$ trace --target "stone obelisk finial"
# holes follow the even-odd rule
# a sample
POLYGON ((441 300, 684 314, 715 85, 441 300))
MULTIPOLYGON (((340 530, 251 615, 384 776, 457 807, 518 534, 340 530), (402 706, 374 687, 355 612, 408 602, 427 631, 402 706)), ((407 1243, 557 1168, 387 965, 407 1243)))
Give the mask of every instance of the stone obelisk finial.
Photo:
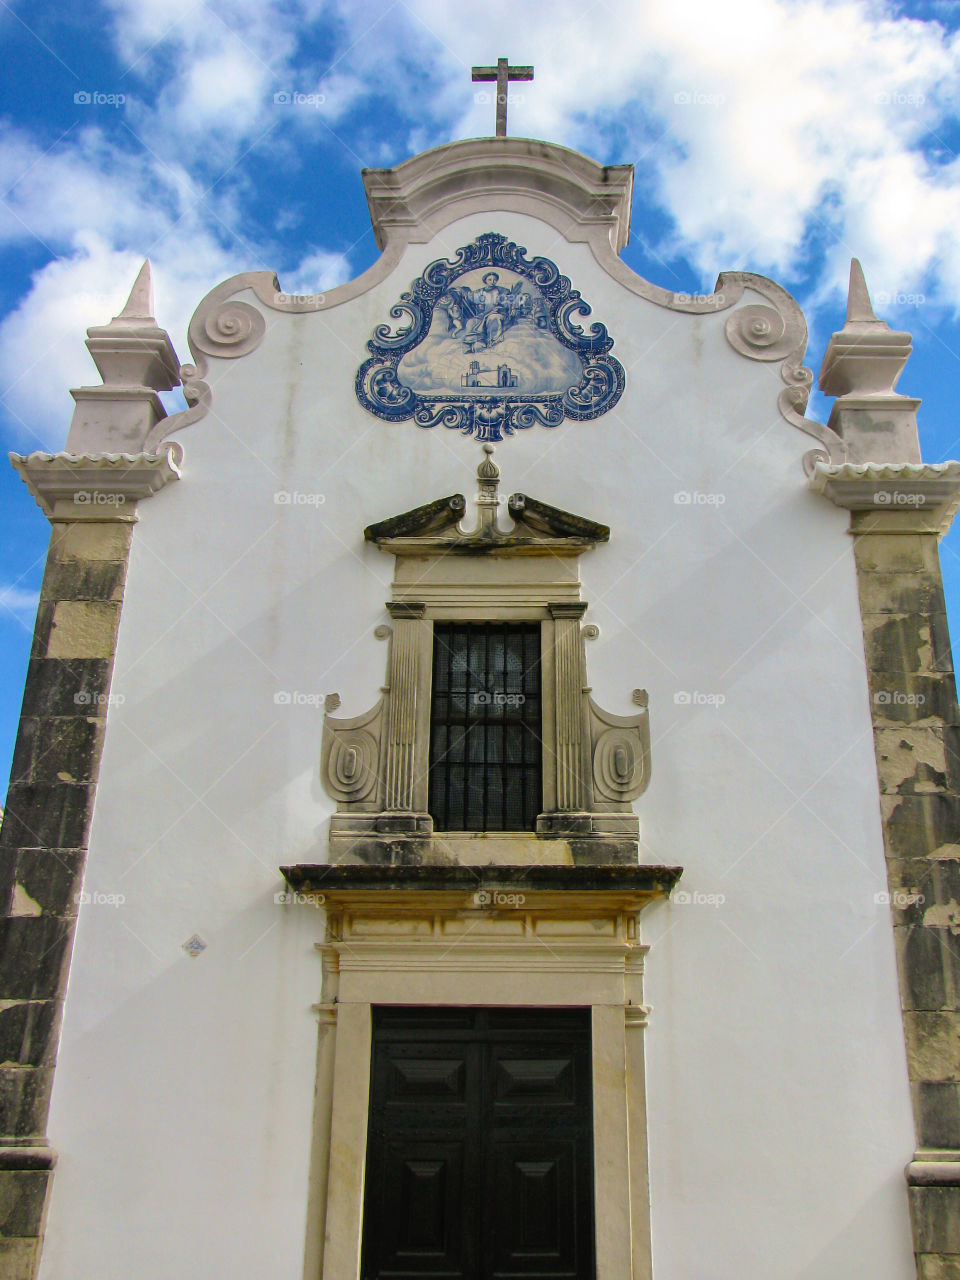
POLYGON ((88 328, 86 344, 103 380, 103 385, 71 389, 76 405, 66 447, 69 452, 83 454, 109 452, 138 453, 151 429, 167 415, 156 392, 179 386, 179 361, 168 334, 158 326, 153 314, 154 307, 151 264, 145 259, 123 308, 107 325, 88 328))
POLYGON ((912 351, 911 334, 893 330, 874 313, 860 261, 851 260, 846 321, 842 329, 831 335, 819 373, 819 387, 824 393, 837 397, 828 424, 846 440, 853 461, 916 462, 921 461, 916 421, 920 400, 896 393, 894 387, 912 351))

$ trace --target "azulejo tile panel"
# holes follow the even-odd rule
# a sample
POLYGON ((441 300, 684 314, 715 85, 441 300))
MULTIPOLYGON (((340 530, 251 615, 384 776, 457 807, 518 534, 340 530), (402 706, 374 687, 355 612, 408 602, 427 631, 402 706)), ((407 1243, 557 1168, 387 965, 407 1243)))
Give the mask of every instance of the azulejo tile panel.
POLYGON ((388 422, 411 420, 421 427, 446 426, 485 441, 495 441, 536 424, 554 428, 566 419, 594 420, 617 404, 626 383, 623 367, 611 353, 614 342, 601 322, 580 323, 593 313, 590 306, 548 257, 527 257, 527 250, 498 233, 485 232, 448 259, 435 259, 390 310, 390 323, 379 324, 367 345, 370 354, 356 373, 356 395, 365 409, 388 422))

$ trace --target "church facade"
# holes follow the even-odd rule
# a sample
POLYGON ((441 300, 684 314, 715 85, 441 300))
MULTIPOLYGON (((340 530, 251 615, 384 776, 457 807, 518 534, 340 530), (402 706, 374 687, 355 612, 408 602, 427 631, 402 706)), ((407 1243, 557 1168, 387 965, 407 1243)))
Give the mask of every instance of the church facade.
POLYGON ((960 499, 960 464, 921 461, 914 399, 894 390, 911 343, 876 317, 855 262, 846 326, 830 340, 819 379, 834 405, 828 425, 807 417, 806 325, 796 302, 770 279, 726 272, 710 296, 676 294, 640 279, 620 259, 629 228, 633 173, 542 142, 501 137, 455 143, 363 176, 381 259, 359 278, 324 295, 289 296, 263 271, 227 279, 200 303, 189 330, 192 364, 182 365, 154 315, 148 265, 120 316, 87 334, 103 384, 81 388, 65 452, 12 457, 53 528, 3 829, 0 1271, 19 1280, 186 1274, 300 1280, 526 1276, 610 1280, 960 1276, 960 1066, 956 702, 937 548, 960 499), (188 409, 166 417, 157 393, 183 383, 188 409))

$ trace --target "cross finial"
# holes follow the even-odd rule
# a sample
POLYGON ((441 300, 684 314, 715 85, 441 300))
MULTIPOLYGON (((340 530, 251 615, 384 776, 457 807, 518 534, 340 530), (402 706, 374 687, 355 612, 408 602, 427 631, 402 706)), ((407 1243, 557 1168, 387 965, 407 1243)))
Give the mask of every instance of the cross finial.
POLYGON ((496 137, 506 137, 508 86, 509 81, 532 81, 534 77, 534 66, 510 66, 507 58, 499 58, 496 66, 476 66, 472 68, 472 81, 496 81, 496 137))

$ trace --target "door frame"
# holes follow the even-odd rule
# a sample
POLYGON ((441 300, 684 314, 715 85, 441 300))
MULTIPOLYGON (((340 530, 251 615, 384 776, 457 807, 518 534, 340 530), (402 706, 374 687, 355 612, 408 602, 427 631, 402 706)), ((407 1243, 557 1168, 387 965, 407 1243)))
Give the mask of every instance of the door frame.
POLYGON ((591 1010, 596 1280, 650 1280, 650 1216, 643 1036, 648 1010, 641 1004, 644 945, 640 942, 638 912, 650 897, 623 890, 583 895, 544 893, 490 895, 339 890, 327 895, 325 940, 317 946, 323 957, 323 998, 317 1006, 320 1034, 305 1280, 357 1280, 360 1275, 372 1040, 372 1005, 581 1006, 591 1010))

